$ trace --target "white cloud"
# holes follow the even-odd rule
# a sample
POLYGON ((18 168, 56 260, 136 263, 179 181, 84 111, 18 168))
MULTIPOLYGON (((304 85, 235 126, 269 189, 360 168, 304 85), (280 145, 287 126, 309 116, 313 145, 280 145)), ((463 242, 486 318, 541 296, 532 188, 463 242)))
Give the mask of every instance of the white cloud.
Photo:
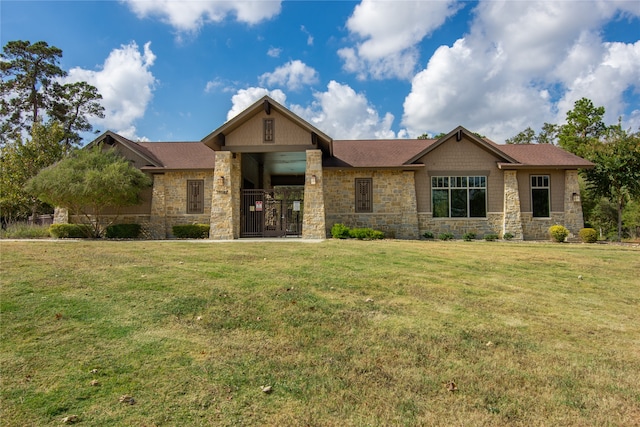
POLYGON ((235 15, 237 21, 249 24, 255 24, 273 17, 279 14, 281 9, 281 0, 257 1, 230 1, 212 0, 190 1, 160 0, 121 0, 140 18, 145 18, 151 16, 158 16, 164 22, 170 25, 180 32, 197 32, 204 24, 221 22, 230 14, 235 15))
POLYGON ((338 55, 344 60, 344 69, 349 72, 356 73, 359 79, 365 79, 369 76, 375 79, 394 78, 408 79, 412 76, 418 59, 418 52, 416 46, 421 40, 443 24, 448 17, 453 15, 459 10, 454 0, 445 1, 383 2, 372 0, 362 0, 348 20, 346 26, 353 37, 362 40, 354 47, 347 47, 339 50, 338 55))
POLYGON ((315 84, 319 81, 318 74, 316 70, 308 66, 299 60, 293 60, 278 68, 271 73, 264 73, 259 79, 261 84, 269 86, 279 85, 281 86, 285 86, 290 90, 298 90, 306 86, 310 86, 315 84))
POLYGON ((308 46, 312 46, 314 42, 314 38, 304 25, 301 25, 300 29, 303 33, 307 35, 307 44, 308 46))
POLYGON ((639 44, 603 43, 600 35, 603 24, 620 15, 612 2, 590 2, 588 7, 578 7, 576 2, 501 2, 489 1, 478 4, 470 32, 451 46, 442 46, 436 50, 424 70, 413 76, 411 93, 405 98, 403 124, 412 137, 425 133, 447 132, 459 124, 501 142, 530 126, 538 130, 544 122, 564 122, 566 111, 573 108, 573 102, 582 97, 590 98, 596 105, 605 105, 608 120, 623 111, 622 92, 633 86, 638 90, 640 83, 640 67, 639 44))
POLYGON ((314 93, 315 102, 306 107, 295 105, 290 106, 292 111, 335 139, 366 139, 373 138, 378 139, 395 138, 395 134, 391 129, 394 117, 391 113, 387 113, 381 118, 375 108, 371 105, 363 94, 356 93, 350 86, 331 81, 327 87, 327 91, 314 93))
POLYGON ((282 48, 280 48, 270 47, 267 52, 267 55, 274 58, 278 58, 280 55, 282 51, 282 48))
POLYGON ((231 119, 243 111, 264 96, 267 95, 280 104, 284 105, 286 101, 286 95, 282 91, 278 89, 271 91, 269 89, 257 87, 250 87, 250 88, 238 90, 236 94, 232 96, 232 106, 227 115, 227 121, 231 119))
POLYGON ((97 127, 111 130, 131 139, 140 139, 136 134, 135 121, 144 116, 147 107, 152 98, 156 80, 150 70, 156 58, 150 47, 150 42, 146 43, 141 54, 135 41, 112 51, 98 71, 75 68, 70 70, 64 82, 71 82, 84 81, 96 87, 103 98, 101 103, 105 109, 105 118, 92 120, 92 124, 97 127))

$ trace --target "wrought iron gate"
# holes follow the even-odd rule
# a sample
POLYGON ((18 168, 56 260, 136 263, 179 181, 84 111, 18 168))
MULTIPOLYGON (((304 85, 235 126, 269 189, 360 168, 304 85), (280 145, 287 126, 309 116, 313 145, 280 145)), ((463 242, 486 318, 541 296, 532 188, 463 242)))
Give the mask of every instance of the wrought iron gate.
POLYGON ((302 232, 303 204, 304 187, 277 187, 274 189, 266 190, 252 189, 242 190, 241 215, 241 237, 273 237, 300 236, 302 232))

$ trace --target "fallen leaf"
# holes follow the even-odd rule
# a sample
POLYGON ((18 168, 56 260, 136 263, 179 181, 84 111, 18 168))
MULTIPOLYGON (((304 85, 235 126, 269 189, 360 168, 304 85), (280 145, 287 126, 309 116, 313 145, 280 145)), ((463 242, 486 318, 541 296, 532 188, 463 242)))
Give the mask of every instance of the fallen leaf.
POLYGON ((71 415, 63 418, 62 421, 65 424, 71 424, 75 423, 79 421, 79 417, 76 415, 71 415))
POLYGON ((263 392, 267 394, 271 393, 273 391, 271 386, 269 385, 265 385, 267 386, 261 386, 262 393, 263 392))
POLYGON ((458 390, 457 386, 456 385, 453 381, 449 381, 451 382, 447 383, 447 390, 451 392, 454 392, 458 390))

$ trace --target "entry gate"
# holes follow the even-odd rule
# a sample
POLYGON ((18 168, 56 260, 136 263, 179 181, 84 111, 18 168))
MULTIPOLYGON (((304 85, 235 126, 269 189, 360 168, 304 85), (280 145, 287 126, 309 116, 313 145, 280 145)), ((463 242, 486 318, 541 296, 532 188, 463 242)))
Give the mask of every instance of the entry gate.
POLYGON ((304 187, 278 187, 269 190, 255 189, 242 190, 241 217, 241 237, 273 237, 300 236, 302 232, 303 204, 304 187))

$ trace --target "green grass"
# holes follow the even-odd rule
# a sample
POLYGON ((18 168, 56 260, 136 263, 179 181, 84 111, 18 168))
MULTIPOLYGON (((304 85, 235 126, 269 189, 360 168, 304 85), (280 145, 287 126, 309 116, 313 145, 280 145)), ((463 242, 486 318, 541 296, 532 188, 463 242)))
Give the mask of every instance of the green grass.
POLYGON ((78 415, 81 425, 101 426, 272 425, 286 426, 449 425, 594 425, 637 425, 640 415, 640 249, 621 246, 541 243, 406 241, 328 241, 320 243, 284 242, 161 242, 59 241, 1 242, 0 419, 3 426, 59 425, 65 416, 78 415), (134 396, 135 405, 118 403, 123 394, 134 396), (454 380, 459 390, 450 393, 445 384, 454 380), (274 387, 270 395, 260 391, 263 384, 274 387))

